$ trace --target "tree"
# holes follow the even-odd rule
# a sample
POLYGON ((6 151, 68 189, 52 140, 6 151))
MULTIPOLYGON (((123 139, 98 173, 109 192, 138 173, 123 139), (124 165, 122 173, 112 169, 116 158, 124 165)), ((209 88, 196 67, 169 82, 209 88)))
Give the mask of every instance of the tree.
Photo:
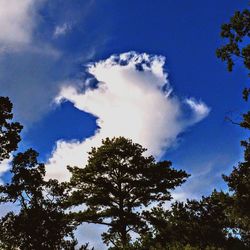
POLYGON ((149 231, 145 238, 141 240, 141 245, 149 247, 149 246, 161 249, 171 249, 174 247, 181 247, 175 249, 183 249, 187 246, 197 249, 245 249, 243 243, 237 238, 230 233, 233 229, 231 224, 227 217, 227 203, 230 202, 228 195, 221 192, 214 191, 209 197, 202 197, 201 201, 195 200, 187 200, 185 203, 181 202, 177 202, 173 203, 170 210, 166 210, 158 207, 153 209, 152 211, 147 212, 146 217, 151 226, 149 231))
MULTIPOLYGON (((233 170, 229 176, 223 176, 223 178, 227 183, 231 192, 231 202, 228 208, 229 214, 229 218, 234 225, 239 229, 240 235, 247 247, 250 248, 250 175, 250 139, 243 141, 240 143, 244 148, 244 161, 239 163, 233 170)), ((249 71, 250 67, 250 46, 249 42, 250 32, 250 11, 246 8, 243 12, 236 11, 229 23, 222 25, 221 36, 229 40, 228 43, 217 50, 217 56, 227 62, 228 70, 232 71, 235 61, 239 58, 243 60, 245 68, 249 71)), ((243 115, 243 120, 238 125, 248 130, 250 129, 250 111, 249 111, 243 115)), ((245 101, 247 101, 250 93, 250 88, 246 87, 243 91, 243 97, 245 101)))
POLYGON ((11 152, 17 149, 17 146, 20 140, 20 135, 19 135, 22 129, 22 127, 19 123, 15 122, 10 122, 10 119, 11 121, 13 117, 12 110, 12 104, 9 99, 10 98, 4 97, 0 97, 0 162, 5 159, 8 159, 11 152))
POLYGON ((61 200, 64 190, 63 186, 60 186, 56 180, 44 181, 45 167, 43 163, 38 163, 37 159, 38 153, 31 149, 23 153, 19 153, 13 158, 11 172, 13 176, 10 183, 0 186, 0 203, 11 202, 21 207, 19 213, 10 212, 0 220, 0 235, 1 249, 41 250, 71 249, 75 249, 74 247, 77 243, 73 236, 73 231, 76 225, 71 220, 64 212, 61 206, 61 200), (68 236, 68 240, 64 239, 68 236))
POLYGON ((250 67, 250 45, 248 44, 242 46, 241 44, 244 40, 244 38, 250 37, 250 12, 247 8, 241 12, 237 10, 231 18, 229 23, 223 24, 221 28, 221 37, 227 39, 228 39, 228 43, 220 48, 217 49, 216 53, 218 58, 222 60, 227 62, 228 71, 232 71, 234 65, 235 65, 234 61, 236 57, 242 58, 245 66, 249 71, 250 67))
POLYGON ((170 191, 184 182, 188 176, 184 171, 171 169, 171 162, 165 161, 156 163, 152 156, 147 157, 143 155, 146 150, 142 146, 122 137, 103 140, 102 145, 98 148, 93 148, 89 155, 88 163, 85 168, 69 167, 72 177, 70 181, 70 185, 73 191, 68 201, 68 206, 84 204, 88 207, 86 210, 75 214, 77 220, 92 223, 102 224, 108 226, 108 232, 102 234, 103 239, 106 244, 112 243, 116 249, 124 249, 129 246, 130 238, 129 232, 133 231, 137 233, 147 225, 142 218, 142 209, 155 202, 163 202, 171 199, 170 191))
POLYGON ((232 192, 230 205, 228 209, 229 211, 230 219, 239 230, 239 232, 246 246, 250 248, 250 145, 249 141, 243 141, 242 144, 245 148, 244 157, 244 161, 239 163, 238 167, 235 167, 229 176, 223 175, 223 179, 227 182, 230 191, 232 192))

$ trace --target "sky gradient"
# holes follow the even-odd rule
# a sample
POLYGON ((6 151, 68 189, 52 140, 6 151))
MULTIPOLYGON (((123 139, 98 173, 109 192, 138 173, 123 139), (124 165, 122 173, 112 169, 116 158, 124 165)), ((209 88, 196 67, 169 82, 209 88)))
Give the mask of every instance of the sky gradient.
MULTIPOLYGON (((225 185, 221 177, 222 173, 229 173, 242 156, 240 140, 246 138, 245 131, 225 120, 227 115, 238 121, 241 115, 247 108, 241 97, 241 92, 247 82, 247 74, 243 67, 236 67, 232 73, 227 72, 226 66, 216 58, 215 51, 223 42, 220 36, 220 24, 227 22, 234 11, 246 8, 249 1, 220 0, 202 1, 140 0, 136 1, 74 0, 70 1, 54 0, 0 0, 0 96, 9 96, 14 105, 15 118, 24 125, 19 151, 32 147, 40 153, 40 159, 47 163, 48 177, 53 177, 63 180, 68 178, 65 168, 67 164, 84 166, 89 148, 100 145, 101 138, 123 135, 140 143, 159 160, 164 159, 171 160, 176 168, 185 170, 192 175, 187 182, 173 193, 174 199, 196 198, 210 194, 214 188, 224 189, 225 185)), ((89 227, 88 232, 81 240, 89 241, 100 247, 95 239, 99 229, 89 227)), ((0 166, 0 178, 3 183, 9 179, 8 163, 0 166)))

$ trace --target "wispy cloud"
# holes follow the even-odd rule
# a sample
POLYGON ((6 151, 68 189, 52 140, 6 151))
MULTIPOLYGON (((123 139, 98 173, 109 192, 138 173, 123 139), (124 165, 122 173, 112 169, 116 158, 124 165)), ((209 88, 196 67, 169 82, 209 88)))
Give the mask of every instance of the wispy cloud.
POLYGON ((37 16, 36 12, 37 8, 42 1, 40 0, 0 0, 0 52, 11 50, 17 50, 28 45, 32 42, 32 34, 37 22, 36 17, 37 16))
POLYGON ((94 63, 88 65, 88 72, 99 82, 97 88, 88 88, 84 93, 69 84, 61 89, 60 93, 56 99, 56 102, 68 101, 72 102, 77 109, 90 113, 98 118, 97 122, 99 127, 94 136, 82 141, 66 141, 62 140, 57 142, 51 157, 47 163, 47 176, 61 180, 65 180, 69 178, 69 174, 65 167, 68 165, 85 166, 87 159, 87 153, 92 147, 101 145, 101 140, 107 137, 122 136, 129 138, 147 148, 149 153, 159 158, 163 152, 174 143, 178 135, 188 127, 198 122, 208 115, 210 109, 202 102, 197 102, 194 98, 182 100, 171 93, 172 89, 167 79, 167 75, 164 70, 165 58, 162 56, 153 56, 146 54, 138 54, 134 52, 130 52, 119 55, 114 55, 106 60, 94 63))
POLYGON ((95 247, 93 248, 99 250, 102 249, 107 249, 107 248, 106 244, 105 246, 101 239, 101 234, 105 231, 107 230, 107 226, 94 224, 82 223, 77 229, 75 232, 75 235, 78 241, 78 244, 81 245, 85 244, 87 242, 89 243, 89 247, 95 247))
MULTIPOLYGON (((85 42, 84 47, 73 53, 70 45, 58 46, 60 42, 54 39, 52 23, 59 23, 63 25, 57 28, 57 36, 69 30, 72 25, 79 25, 85 22, 85 18, 90 11, 90 7, 93 5, 93 1, 85 1, 80 4, 81 8, 79 8, 79 4, 70 2, 39 0, 0 0, 0 85, 1 95, 9 96, 14 104, 15 116, 26 128, 33 123, 42 119, 44 115, 51 111, 53 106, 51 104, 63 80, 72 75, 72 71, 76 75, 77 65, 84 63, 94 55, 96 46, 96 39, 92 38, 91 41, 85 42), (46 15, 41 14, 46 12, 46 15)), ((76 29, 76 34, 80 37, 79 42, 81 44, 82 34, 76 29)))
POLYGON ((192 164, 193 170, 188 171, 191 175, 186 182, 175 190, 172 192, 173 197, 173 201, 179 201, 184 202, 188 199, 199 199, 203 196, 210 195, 214 189, 221 190, 225 190, 225 184, 222 178, 222 174, 230 167, 230 163, 232 160, 228 155, 220 154, 215 154, 209 159, 204 158, 198 162, 193 162, 192 164))
POLYGON ((57 37, 65 35, 67 32, 71 30, 72 26, 70 24, 66 23, 62 24, 64 25, 59 25, 55 27, 54 34, 53 34, 56 39, 57 37))

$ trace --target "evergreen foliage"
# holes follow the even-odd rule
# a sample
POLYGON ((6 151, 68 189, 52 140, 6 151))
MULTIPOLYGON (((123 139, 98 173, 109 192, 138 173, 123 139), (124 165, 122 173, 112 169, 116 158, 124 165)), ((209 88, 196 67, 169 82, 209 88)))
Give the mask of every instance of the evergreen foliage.
POLYGON ((210 248, 219 249, 245 249, 244 244, 235 235, 231 233, 233 229, 231 224, 227 216, 227 205, 229 200, 227 195, 222 192, 214 191, 211 196, 203 197, 200 201, 194 200, 187 200, 185 203, 181 202, 177 202, 173 203, 170 210, 166 210, 158 207, 147 213, 147 218, 151 226, 151 228, 146 238, 141 241, 141 246, 150 246, 155 248, 160 247, 168 249, 174 246, 180 247, 176 249, 185 249, 184 247, 188 246, 197 249, 206 249, 210 248))
POLYGON ((147 226, 142 216, 142 211, 154 202, 160 203, 171 199, 170 191, 184 182, 188 176, 184 171, 171 169, 171 162, 165 161, 156 163, 152 156, 148 157, 144 156, 146 149, 128 139, 120 137, 111 139, 107 138, 99 148, 93 148, 89 155, 88 163, 85 168, 68 167, 72 174, 70 185, 73 191, 68 201, 69 205, 76 205, 85 204, 87 209, 76 214, 76 220, 92 223, 103 224, 108 226, 108 231, 102 235, 105 243, 111 243, 120 250, 129 245, 131 231, 138 233, 147 226))
MULTIPOLYGON (((223 179, 226 181, 231 192, 231 201, 227 208, 229 212, 229 219, 239 231, 241 238, 246 246, 250 249, 250 138, 240 143, 244 148, 244 161, 239 163, 233 170, 231 174, 228 176, 223 175, 223 179)), ((229 39, 229 43, 217 50, 217 56, 227 63, 229 71, 232 71, 235 61, 239 58, 243 59, 244 65, 248 72, 250 68, 250 46, 249 42, 250 32, 250 11, 246 8, 243 12, 236 11, 229 23, 222 25, 221 37, 229 39)), ((249 131, 250 127, 250 113, 249 111, 242 116, 243 120, 238 124, 243 128, 249 131)), ((250 91, 250 87, 246 87, 243 91, 243 99, 247 102, 250 91)))
POLYGON ((17 149, 17 146, 21 138, 20 137, 20 133, 22 129, 22 126, 17 122, 10 122, 13 118, 12 110, 13 106, 8 97, 0 97, 0 162, 5 159, 8 159, 11 152, 17 149))
POLYGON ((5 203, 10 202, 21 209, 18 213, 10 212, 0 220, 0 240, 2 245, 2 249, 40 250, 51 249, 73 249, 77 243, 73 236, 73 231, 75 226, 64 212, 61 206, 60 200, 63 193, 63 189, 56 180, 44 181, 45 167, 43 163, 38 163, 37 158, 38 154, 34 150, 30 149, 25 152, 17 154, 13 159, 11 172, 12 176, 11 182, 4 185, 0 186, 0 202, 5 203), (69 240, 64 240, 66 236, 69 240))

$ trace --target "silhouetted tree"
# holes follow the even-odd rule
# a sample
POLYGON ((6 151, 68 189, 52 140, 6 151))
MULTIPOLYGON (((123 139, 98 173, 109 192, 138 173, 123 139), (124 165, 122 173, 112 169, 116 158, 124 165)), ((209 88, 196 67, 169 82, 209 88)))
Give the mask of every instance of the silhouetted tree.
POLYGON ((70 184, 72 188, 72 194, 68 201, 68 205, 75 205, 86 204, 87 210, 76 213, 76 220, 106 225, 108 226, 108 231, 102 235, 103 239, 106 244, 112 243, 116 249, 124 249, 129 246, 131 231, 138 232, 146 226, 141 215, 142 209, 155 202, 163 202, 171 199, 170 191, 184 182, 188 176, 184 171, 171 169, 171 162, 165 161, 156 163, 152 156, 147 157, 143 155, 146 150, 142 146, 122 137, 103 140, 102 145, 98 148, 93 148, 89 155, 88 163, 85 168, 68 167, 72 174, 70 184))
POLYGON ((250 71, 250 45, 243 43, 246 38, 250 37, 250 12, 247 8, 241 12, 236 10, 235 14, 231 18, 229 23, 223 24, 221 28, 221 37, 228 40, 228 43, 220 48, 217 49, 216 53, 218 57, 223 61, 227 61, 228 70, 231 72, 235 63, 234 61, 236 57, 242 58, 245 66, 250 71))
POLYGON ((233 229, 227 216, 227 203, 231 201, 228 196, 221 192, 219 193, 214 191, 211 196, 203 197, 200 201, 194 200, 187 200, 187 202, 177 202, 173 203, 169 211, 159 207, 155 208, 151 211, 146 212, 146 217, 151 226, 149 231, 141 241, 141 249, 148 249, 154 247, 156 248, 167 249, 175 247, 179 249, 184 249, 184 246, 188 246, 197 249, 205 249, 209 248, 220 249, 245 249, 243 243, 231 233, 233 229))
POLYGON ((10 98, 4 97, 0 97, 0 162, 5 159, 9 158, 10 151, 11 152, 17 149, 18 142, 20 141, 20 135, 19 135, 22 129, 22 126, 17 122, 10 122, 13 118, 12 109, 12 104, 9 99, 10 98))
POLYGON ((23 153, 16 154, 12 162, 12 178, 10 183, 0 186, 0 203, 11 202, 20 208, 18 213, 10 212, 0 220, 0 235, 1 249, 41 250, 73 249, 77 243, 73 236, 73 231, 76 225, 71 220, 64 212, 61 206, 61 200, 63 196, 64 190, 63 186, 58 184, 56 180, 44 181, 45 167, 43 163, 38 163, 37 158, 38 154, 34 150, 30 149, 23 153))
MULTIPOLYGON (((227 183, 231 192, 231 201, 227 209, 229 218, 234 225, 238 228, 240 235, 246 246, 250 249, 250 139, 242 141, 241 144, 244 148, 244 161, 239 163, 233 170, 229 176, 222 176, 227 183)), ((250 46, 249 42, 250 32, 250 11, 246 8, 243 12, 237 11, 231 19, 229 23, 222 25, 221 37, 228 39, 228 43, 217 50, 217 56, 227 63, 229 71, 232 71, 234 65, 237 58, 243 59, 245 68, 249 71, 250 67, 250 46)), ((238 123, 240 126, 248 130, 250 129, 250 110, 247 113, 243 114, 243 118, 242 122, 238 123)), ((250 88, 246 87, 243 91, 243 97, 245 101, 248 101, 248 97, 250 92, 250 88)))
POLYGON ((228 209, 231 220, 239 230, 241 237, 250 250, 250 145, 249 141, 243 141, 242 144, 245 148, 244 155, 244 161, 239 163, 237 167, 234 167, 232 173, 228 176, 223 175, 223 178, 227 183, 231 192, 231 202, 229 205, 228 209))

